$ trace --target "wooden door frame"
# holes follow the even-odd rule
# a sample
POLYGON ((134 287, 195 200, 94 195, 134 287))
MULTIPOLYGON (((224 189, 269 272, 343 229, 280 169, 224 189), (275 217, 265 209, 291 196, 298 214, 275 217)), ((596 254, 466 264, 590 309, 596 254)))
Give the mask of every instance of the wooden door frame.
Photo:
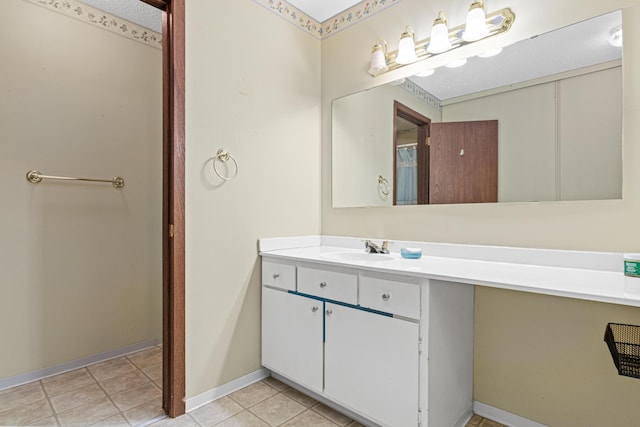
POLYGON ((185 0, 140 0, 146 3, 163 10, 162 26, 163 40, 162 56, 163 68, 163 217, 162 222, 163 246, 163 408, 169 417, 176 417, 185 413, 185 215, 185 58, 185 0))
POLYGON ((429 177, 429 165, 430 161, 429 144, 430 129, 431 119, 410 108, 394 99, 393 110, 393 177, 394 181, 393 196, 393 205, 395 206, 397 202, 395 187, 397 184, 397 148, 397 128, 396 119, 401 118, 414 124, 418 127, 417 164, 417 175, 418 185, 417 204, 429 204, 429 187, 428 183, 429 177), (424 144, 420 143, 424 140, 424 144))

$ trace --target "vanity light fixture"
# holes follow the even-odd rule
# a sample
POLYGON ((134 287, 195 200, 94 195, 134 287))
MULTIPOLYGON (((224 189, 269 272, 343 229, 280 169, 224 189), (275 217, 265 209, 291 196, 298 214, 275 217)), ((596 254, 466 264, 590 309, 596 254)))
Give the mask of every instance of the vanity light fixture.
POLYGON ((431 35, 429 43, 427 47, 427 52, 434 54, 442 53, 449 50, 453 47, 449 39, 449 32, 447 26, 447 21, 444 12, 440 11, 437 18, 435 20, 431 31, 431 35))
POLYGON ((609 39, 609 44, 615 47, 622 47, 623 43, 623 34, 622 27, 616 27, 611 31, 609 39))
POLYGON ((414 31, 412 27, 408 25, 403 33, 402 33, 395 62, 402 65, 410 64, 418 60, 416 53, 415 39, 415 35, 414 31))
POLYGON ((482 0, 476 0, 471 5, 467 14, 465 29, 462 35, 463 41, 471 42, 479 40, 485 37, 490 33, 486 21, 486 16, 482 0))
POLYGON ((447 21, 443 12, 439 12, 438 16, 433 25, 430 38, 416 41, 412 26, 407 26, 401 37, 398 50, 391 52, 386 52, 386 44, 381 38, 377 41, 372 50, 371 63, 369 74, 375 77, 388 71, 392 71, 409 64, 426 59, 432 56, 443 53, 474 42, 503 33, 510 29, 515 19, 515 15, 509 7, 485 15, 483 4, 481 0, 474 0, 469 9, 471 17, 466 21, 470 23, 447 29, 447 21), (484 25, 477 24, 483 16, 484 25), (384 60, 379 57, 384 54, 384 60))
POLYGON ((384 39, 379 38, 375 44, 372 49, 371 66, 370 65, 369 73, 373 75, 382 73, 388 70, 388 66, 385 57, 387 49, 387 45, 384 39))

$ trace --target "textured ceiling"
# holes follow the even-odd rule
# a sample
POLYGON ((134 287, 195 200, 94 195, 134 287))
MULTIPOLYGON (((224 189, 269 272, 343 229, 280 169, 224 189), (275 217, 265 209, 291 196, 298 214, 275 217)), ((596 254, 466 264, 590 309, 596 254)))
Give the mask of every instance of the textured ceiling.
POLYGON ((345 10, 359 3, 359 0, 287 0, 288 3, 297 8, 318 22, 322 23, 323 22, 345 10))
POLYGON ((161 24, 162 15, 160 10, 146 4, 139 0, 81 0, 85 3, 89 5, 111 14, 130 21, 144 27, 160 33, 162 31, 161 24))

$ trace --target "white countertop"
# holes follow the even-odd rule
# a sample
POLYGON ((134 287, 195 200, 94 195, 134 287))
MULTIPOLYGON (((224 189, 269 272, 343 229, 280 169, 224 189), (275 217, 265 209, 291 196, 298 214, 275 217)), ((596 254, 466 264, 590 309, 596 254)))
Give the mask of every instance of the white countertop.
POLYGON ((351 267, 364 270, 455 282, 572 298, 640 307, 640 295, 625 294, 624 277, 622 272, 623 254, 512 248, 433 244, 414 242, 395 242, 390 245, 392 259, 379 261, 346 261, 337 259, 330 254, 338 252, 363 253, 362 239, 311 236, 303 238, 261 239, 260 244, 260 256, 302 262, 309 262, 332 266, 351 267), (399 253, 399 247, 423 247, 423 256, 419 259, 403 259, 399 253), (614 267, 619 261, 619 268, 614 267))

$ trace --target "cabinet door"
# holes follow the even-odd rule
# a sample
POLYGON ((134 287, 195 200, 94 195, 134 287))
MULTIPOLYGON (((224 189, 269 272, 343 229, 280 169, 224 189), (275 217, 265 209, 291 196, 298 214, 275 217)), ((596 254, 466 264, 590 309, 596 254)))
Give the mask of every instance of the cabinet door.
POLYGON ((416 426, 418 422, 419 355, 418 351, 419 329, 418 324, 347 307, 326 303, 325 382, 325 394, 385 426, 416 426))
POLYGON ((317 392, 322 392, 323 374, 323 302, 285 292, 262 287, 262 365, 280 374, 317 392))

